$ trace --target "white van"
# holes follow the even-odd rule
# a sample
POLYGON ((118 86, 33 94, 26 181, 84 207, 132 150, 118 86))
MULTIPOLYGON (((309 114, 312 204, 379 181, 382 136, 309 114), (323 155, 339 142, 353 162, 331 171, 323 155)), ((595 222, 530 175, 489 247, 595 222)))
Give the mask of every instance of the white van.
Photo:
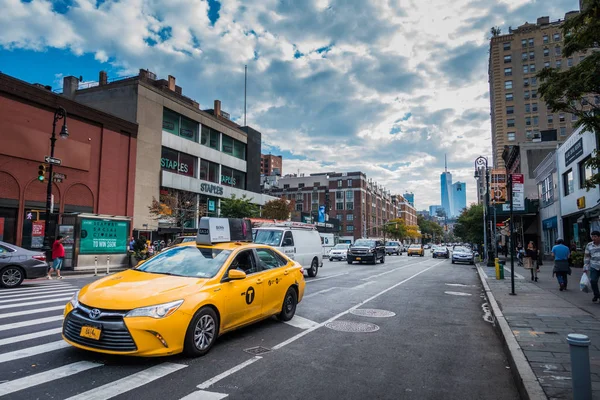
POLYGON ((253 242, 273 246, 304 267, 307 271, 310 277, 316 277, 318 270, 323 264, 323 252, 321 244, 321 238, 318 231, 312 228, 274 225, 272 226, 262 226, 255 229, 253 242))
POLYGON ((330 251, 335 245, 335 237, 333 233, 319 233, 321 240, 322 250, 324 257, 327 257, 330 251))

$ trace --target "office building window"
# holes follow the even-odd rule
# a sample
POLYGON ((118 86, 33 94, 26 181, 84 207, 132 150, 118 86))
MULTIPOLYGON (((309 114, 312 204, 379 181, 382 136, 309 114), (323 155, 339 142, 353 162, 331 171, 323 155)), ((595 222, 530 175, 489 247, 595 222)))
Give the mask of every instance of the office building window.
POLYGON ((562 61, 560 60, 556 60, 555 67, 557 69, 561 69, 562 65, 562 61))
POLYGON ((567 61, 567 66, 569 67, 573 66, 573 58, 568 58, 567 61))
POLYGON ((552 174, 551 174, 543 180, 539 185, 540 198, 543 206, 549 205, 553 202, 554 198, 553 193, 554 185, 553 181, 552 174))
POLYGON ((344 198, 344 192, 342 191, 337 191, 336 194, 336 200, 342 200, 343 202, 344 198))
POLYGON ((570 170, 569 171, 564 173, 563 176, 563 187, 565 195, 566 196, 574 192, 574 183, 573 172, 574 171, 570 170))
POLYGON ((532 77, 530 78, 531 84, 532 86, 536 86, 537 84, 537 77, 532 77))
POLYGON ((233 169, 228 167, 222 166, 221 169, 221 176, 220 183, 224 185, 233 187, 245 190, 246 186, 246 175, 244 172, 233 169))
POLYGON ((525 87, 529 86, 529 78, 524 78, 523 83, 525 87))
POLYGON ((531 92, 531 97, 532 99, 536 99, 537 97, 537 91, 536 89, 532 89, 531 92))
POLYGON ((538 104, 536 103, 532 103, 532 112, 537 112, 538 110, 538 104))
POLYGON ((349 221, 353 221, 353 214, 347 214, 346 216, 346 220, 349 221))
POLYGON ((566 127, 562 126, 560 128, 560 136, 566 136, 566 127))
POLYGON ((534 51, 530 51, 529 54, 529 59, 531 60, 535 59, 535 53, 534 51))
POLYGON ((352 179, 348 179, 347 181, 347 185, 348 187, 352 187, 353 185, 353 181, 352 179))
POLYGON ((222 136, 222 151, 227 154, 231 155, 237 158, 244 160, 246 159, 246 144, 230 137, 224 134, 222 136))
POLYGON ((186 118, 166 108, 163 108, 163 121, 162 128, 163 130, 187 139, 197 142, 198 140, 198 123, 192 120, 186 118))
POLYGON ((523 52, 522 55, 522 60, 527 60, 528 58, 528 54, 527 52, 523 52))
POLYGON ((507 122, 507 127, 514 127, 515 125, 515 120, 513 119, 508 119, 507 122))
POLYGON ((296 203, 295 208, 296 211, 302 211, 303 209, 303 204, 301 203, 296 203))
POLYGON ((559 113, 559 120, 560 122, 564 122, 565 120, 565 115, 561 113, 560 115, 559 113))
POLYGON ((305 186, 305 184, 303 183, 299 183, 298 186, 298 188, 304 188, 305 186))
POLYGON ((526 113, 530 113, 531 111, 531 105, 529 104, 525 104, 525 111, 526 113))
POLYGON ((505 81, 505 89, 512 89, 513 85, 513 81, 511 80, 507 80, 509 81, 505 81))
POLYGON ((196 176, 197 157, 192 156, 181 152, 164 147, 161 148, 161 169, 175 173, 192 177, 196 176))
POLYGON ((286 189, 290 188, 290 185, 289 184, 285 184, 284 183, 283 188, 286 189))
POLYGON ((577 121, 578 118, 576 114, 572 114, 571 117, 571 121, 577 121))
POLYGON ((543 51, 543 53, 544 57, 548 57, 550 52, 549 53, 549 49, 548 48, 544 48, 543 51))
POLYGON ((198 130, 199 124, 194 121, 184 117, 181 117, 181 121, 180 136, 193 141, 198 142, 198 130))
POLYGON ((346 209, 349 210, 353 210, 354 208, 354 203, 352 202, 348 202, 347 200, 346 205, 346 209))
POLYGON ((526 99, 526 100, 530 98, 530 94, 529 90, 525 90, 524 93, 524 99, 526 99))
POLYGON ((550 67, 550 63, 551 62, 547 61, 545 63, 544 61, 544 66, 545 68, 550 67))
POLYGON ((511 55, 507 55, 505 56, 504 57, 504 63, 511 63, 512 59, 511 61, 511 55))
POLYGON ((528 41, 529 46, 532 47, 534 46, 534 40, 533 38, 529 38, 528 41))
POLYGON ((511 49, 511 43, 509 42, 504 42, 503 45, 503 50, 507 51, 511 49))
POLYGON ((512 68, 505 68, 504 71, 504 75, 507 76, 512 76, 512 68))
POLYGON ((535 64, 530 64, 529 67, 529 72, 533 73, 534 71, 535 73, 536 69, 535 64))
POLYGON ((527 117, 526 116, 525 121, 526 126, 531 126, 532 122, 531 117, 527 117))
POLYGON ((543 43, 545 44, 549 43, 549 37, 548 35, 544 35, 543 38, 543 43))
POLYGON ((338 180, 337 183, 338 188, 342 187, 343 183, 343 182, 342 180, 338 180))
POLYGON ((352 225, 347 225, 346 227, 346 231, 349 232, 353 232, 354 230, 354 226, 352 225))
POLYGON ((585 55, 580 55, 579 58, 579 62, 581 62, 585 59, 585 55))
POLYGON ((522 39, 521 43, 523 48, 526 48, 527 46, 527 39, 522 39))
POLYGON ((589 103, 587 99, 588 98, 583 97, 581 100, 581 105, 584 106, 589 105, 589 103))
POLYGON ((526 130, 525 133, 526 133, 526 137, 527 139, 531 139, 533 138, 533 134, 532 130, 526 130))
POLYGON ((533 122, 534 126, 537 126, 539 123, 539 117, 537 116, 533 116, 533 122))
POLYGON ((527 65, 523 65, 523 73, 527 74, 528 72, 529 74, 529 66, 527 65))
POLYGON ((556 42, 561 40, 561 36, 560 33, 554 33, 553 36, 553 40, 556 42))
POLYGON ((505 96, 505 100, 508 101, 512 101, 513 99, 513 93, 506 93, 505 96))
POLYGON ((591 156, 589 156, 585 158, 585 159, 578 163, 579 181, 579 187, 583 189, 584 188, 585 188, 586 181, 587 181, 592 178, 592 168, 588 166, 586 166, 587 161, 589 161, 590 157, 591 156))
POLYGON ((336 210, 344 210, 344 203, 336 202, 336 210))
POLYGON ((556 46, 555 49, 555 54, 556 56, 560 56, 561 54, 561 50, 560 46, 556 46))
POLYGON ((514 106, 507 106, 506 108, 506 112, 507 116, 509 114, 514 114, 514 106))
POLYGON ((507 140, 510 141, 514 141, 515 139, 515 137, 516 133, 514 132, 508 132, 507 135, 507 140))
POLYGON ((354 192, 350 190, 346 191, 346 200, 349 201, 353 201, 354 199, 354 192))
POLYGON ((552 124, 553 122, 553 116, 554 115, 550 114, 547 116, 547 120, 548 124, 552 124))
POLYGON ((201 138, 200 143, 213 149, 218 150, 219 148, 219 144, 220 132, 208 127, 209 126, 202 125, 201 134, 201 138))
MULTIPOLYGON (((200 179, 216 183, 220 182, 219 181, 219 165, 210 161, 202 159, 200 162, 200 179)), ((285 184, 284 187, 285 189, 285 184)))

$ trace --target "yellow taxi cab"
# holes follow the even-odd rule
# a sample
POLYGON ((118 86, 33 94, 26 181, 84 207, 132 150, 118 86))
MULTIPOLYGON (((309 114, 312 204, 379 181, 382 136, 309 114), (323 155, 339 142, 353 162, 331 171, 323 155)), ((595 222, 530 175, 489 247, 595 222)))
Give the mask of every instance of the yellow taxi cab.
POLYGON ((410 245, 407 251, 407 255, 410 256, 417 255, 423 257, 424 255, 424 250, 422 245, 420 244, 413 244, 411 245, 410 245))
POLYGON ((144 356, 164 356, 183 352, 190 356, 202 356, 209 352, 218 337, 224 333, 275 315, 284 322, 294 318, 297 303, 301 301, 305 290, 304 272, 303 267, 270 246, 250 243, 252 238, 250 221, 238 219, 202 218, 196 241, 181 244, 165 250, 132 269, 106 277, 87 285, 75 294, 64 310, 63 339, 75 347, 101 353, 144 356))

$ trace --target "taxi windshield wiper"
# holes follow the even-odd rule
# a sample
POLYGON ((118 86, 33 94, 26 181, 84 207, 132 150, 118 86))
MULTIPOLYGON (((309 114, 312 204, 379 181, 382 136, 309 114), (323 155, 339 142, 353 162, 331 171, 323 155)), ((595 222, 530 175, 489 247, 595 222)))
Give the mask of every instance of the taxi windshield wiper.
POLYGON ((167 275, 172 276, 183 276, 185 275, 176 274, 169 272, 164 272, 150 271, 151 273, 167 275))

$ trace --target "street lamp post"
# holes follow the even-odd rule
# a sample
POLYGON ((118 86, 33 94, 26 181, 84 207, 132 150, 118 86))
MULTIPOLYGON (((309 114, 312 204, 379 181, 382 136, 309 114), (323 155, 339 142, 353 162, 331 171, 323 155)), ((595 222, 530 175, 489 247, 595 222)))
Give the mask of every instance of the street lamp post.
POLYGON ((489 241, 487 240, 488 236, 487 233, 488 227, 489 207, 490 201, 489 192, 490 188, 489 175, 489 170, 488 161, 486 157, 480 156, 475 160, 475 178, 481 177, 479 172, 482 171, 485 175, 485 183, 486 185, 484 205, 484 240, 485 256, 487 259, 487 266, 492 268, 495 264, 492 258, 493 252, 490 252, 490 248, 493 248, 492 245, 491 231, 489 241))
MULTIPOLYGON (((48 171, 47 195, 46 202, 46 208, 43 247, 44 252, 50 252, 50 243, 49 228, 51 208, 52 196, 53 172, 53 163, 50 161, 48 171)), ((59 107, 54 113, 52 133, 50 140, 50 157, 54 159, 56 136, 56 125, 58 121, 63 120, 63 125, 59 134, 60 138, 67 139, 69 135, 66 122, 67 118, 67 112, 63 107, 59 107)), ((52 258, 47 256, 47 259, 52 258)))

